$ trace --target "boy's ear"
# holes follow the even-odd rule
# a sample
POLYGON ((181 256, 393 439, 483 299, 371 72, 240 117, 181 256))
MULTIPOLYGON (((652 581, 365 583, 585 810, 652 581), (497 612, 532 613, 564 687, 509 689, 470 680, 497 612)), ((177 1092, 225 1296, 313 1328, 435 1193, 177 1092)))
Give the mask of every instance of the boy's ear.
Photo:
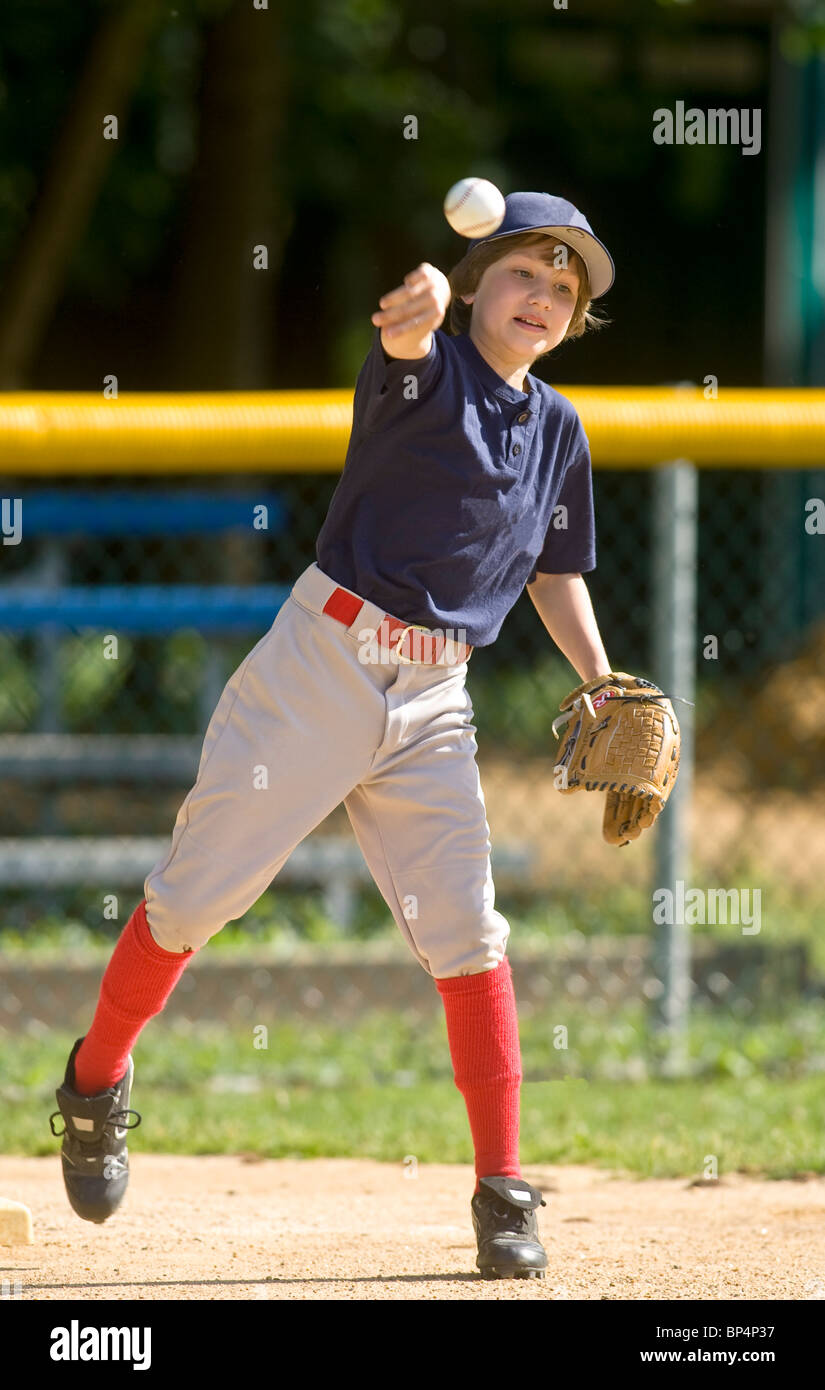
POLYGON ((469 295, 463 295, 459 296, 462 301, 467 305, 471 305, 476 296, 475 292, 469 295))

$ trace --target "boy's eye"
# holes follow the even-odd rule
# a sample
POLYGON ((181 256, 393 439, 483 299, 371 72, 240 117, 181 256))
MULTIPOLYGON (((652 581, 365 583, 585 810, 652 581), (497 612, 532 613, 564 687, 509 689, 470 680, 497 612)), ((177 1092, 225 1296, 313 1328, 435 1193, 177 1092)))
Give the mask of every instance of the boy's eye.
MULTIPOLYGON (((556 286, 556 288, 563 289, 567 295, 570 295, 572 292, 569 286, 563 283, 556 286)), ((515 268, 515 274, 524 274, 529 276, 533 273, 528 270, 521 268, 515 268)))

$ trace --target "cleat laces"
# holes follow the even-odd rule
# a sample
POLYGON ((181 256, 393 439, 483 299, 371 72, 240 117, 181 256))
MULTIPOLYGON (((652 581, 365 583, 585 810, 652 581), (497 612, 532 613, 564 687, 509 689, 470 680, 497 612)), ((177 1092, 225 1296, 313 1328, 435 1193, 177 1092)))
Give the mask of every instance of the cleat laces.
MULTIPOLYGON (((530 1220, 534 1214, 533 1210, 521 1207, 493 1203, 490 1208, 491 1214, 500 1222, 506 1225, 507 1230, 517 1234, 524 1234, 529 1232, 530 1220)), ((540 1206, 546 1206, 546 1202, 542 1199, 540 1206)))
MULTIPOLYGON (((140 1113, 130 1108, 113 1112, 102 1125, 102 1129, 120 1129, 129 1130, 137 1128, 143 1119, 140 1113), (136 1116, 135 1121, 131 1124, 125 1122, 126 1116, 136 1116)), ((56 1137, 62 1137, 66 1132, 67 1127, 64 1122, 64 1128, 59 1131, 54 1128, 54 1119, 62 1115, 62 1111, 58 1110, 50 1114, 49 1121, 52 1134, 56 1137)))

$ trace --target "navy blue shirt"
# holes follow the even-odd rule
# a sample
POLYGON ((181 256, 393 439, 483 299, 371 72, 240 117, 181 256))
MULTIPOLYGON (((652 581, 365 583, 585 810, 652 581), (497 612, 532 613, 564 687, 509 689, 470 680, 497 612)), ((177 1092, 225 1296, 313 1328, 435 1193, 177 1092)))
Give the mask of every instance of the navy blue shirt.
POLYGON ((476 647, 491 644, 504 619, 535 572, 576 573, 595 569, 595 539, 590 452, 587 438, 573 405, 547 384, 527 373, 522 392, 505 382, 483 358, 469 336, 434 331, 430 353, 422 359, 392 359, 384 352, 376 326, 372 345, 356 382, 352 430, 344 468, 317 540, 316 553, 319 568, 342 585, 405 621, 444 630, 476 647))

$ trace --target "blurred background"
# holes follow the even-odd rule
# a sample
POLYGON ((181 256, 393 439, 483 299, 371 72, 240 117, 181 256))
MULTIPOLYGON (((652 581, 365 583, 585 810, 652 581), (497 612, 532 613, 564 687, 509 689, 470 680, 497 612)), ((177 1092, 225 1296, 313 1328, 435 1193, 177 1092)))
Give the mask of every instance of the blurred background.
MULTIPOLYGON (((395 3, 378 0, 280 0, 262 8, 235 0, 61 4, 54 0, 5 0, 0 38, 0 392, 101 392, 111 374, 126 393, 352 388, 370 343, 377 299, 423 259, 448 272, 465 249, 440 212, 446 189, 466 174, 565 196, 582 209, 616 261, 616 284, 598 306, 610 326, 558 348, 535 372, 557 388, 719 383, 717 388, 825 386, 825 6, 820 1, 695 3, 520 0, 395 3), (654 144, 653 111, 688 106, 759 112, 759 146, 654 144), (107 114, 118 114, 118 139, 100 138, 107 114), (254 269, 251 247, 267 247, 268 269, 254 269), (417 116, 417 139, 403 138, 407 116, 417 116)), ((21 544, 0 549, 0 814, 4 983, 0 1030, 26 1046, 57 1019, 84 1021, 113 942, 141 895, 142 874, 127 869, 133 840, 167 837, 194 773, 203 732, 223 683, 269 624, 259 616, 228 632, 208 616, 210 586, 285 589, 308 563, 338 475, 334 470, 239 472, 229 444, 222 475, 2 476, 2 496, 30 498, 38 523, 21 544), (104 660, 100 629, 59 618, 62 590, 105 588, 127 613, 131 593, 169 585, 199 590, 191 622, 118 625, 119 660, 104 660), (270 499, 271 531, 253 536, 215 514, 231 496, 270 499), (55 611, 38 620, 12 619, 16 588, 53 589, 55 611), (75 852, 51 882, 43 837, 90 837, 99 847, 75 852)), ((692 884, 761 893, 761 932, 744 937, 738 921, 694 926, 692 1069, 734 1081, 785 1070, 807 1081, 825 1065, 822 1023, 825 887, 825 537, 805 527, 807 500, 825 497, 825 438, 820 468, 699 468, 694 671, 696 765, 684 844, 692 884)), ((601 797, 560 797, 553 787, 553 716, 575 677, 523 595, 493 648, 474 652, 469 671, 501 909, 510 919, 529 1081, 570 1075, 641 1080, 655 1070, 657 1042, 647 1010, 658 999, 651 905, 658 828, 620 855, 601 842, 601 797), (578 1021, 566 1053, 547 1046, 554 1016, 578 1021)), ((270 1005, 316 1029, 322 1065, 300 1084, 340 1086, 321 1024, 361 1027, 366 1007, 391 1007, 400 1039, 383 1075, 448 1084, 443 1037, 417 1062, 422 1030, 442 1027, 431 982, 405 956, 387 908, 365 874, 341 807, 245 918, 216 937, 197 983, 171 1000, 165 1023, 185 1030, 210 1016, 241 1029, 270 1005)), ((659 679, 652 635, 653 469, 604 467, 593 452, 599 567, 587 580, 613 665, 659 679)), ((599 1156, 600 1138, 561 1151, 599 1156)))

